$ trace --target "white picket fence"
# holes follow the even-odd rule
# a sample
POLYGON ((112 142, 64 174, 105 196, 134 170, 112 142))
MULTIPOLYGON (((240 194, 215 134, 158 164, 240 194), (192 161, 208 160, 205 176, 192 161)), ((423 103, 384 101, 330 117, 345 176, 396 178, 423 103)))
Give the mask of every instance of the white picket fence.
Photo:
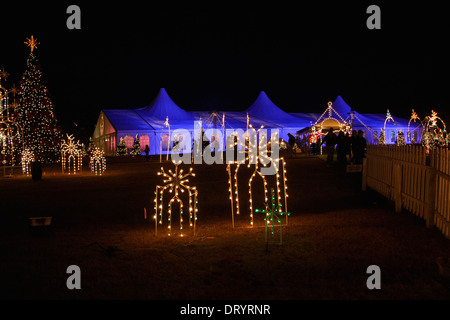
POLYGON ((387 145, 367 145, 367 156, 364 160, 363 169, 362 187, 365 191, 367 187, 379 193, 395 203, 395 211, 399 212, 404 209, 425 220, 427 228, 435 226, 450 240, 450 153, 447 148, 434 149, 427 155, 424 147, 408 145, 403 146, 387 145))

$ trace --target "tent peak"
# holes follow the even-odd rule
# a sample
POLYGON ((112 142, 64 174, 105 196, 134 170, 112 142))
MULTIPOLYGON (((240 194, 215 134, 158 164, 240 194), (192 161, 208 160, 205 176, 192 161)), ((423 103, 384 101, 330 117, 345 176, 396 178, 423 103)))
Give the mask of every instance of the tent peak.
POLYGON ((192 120, 193 116, 178 106, 176 104, 167 93, 166 88, 161 88, 158 94, 151 104, 144 108, 138 110, 139 114, 145 118, 155 118, 165 122, 168 116, 170 120, 192 120))

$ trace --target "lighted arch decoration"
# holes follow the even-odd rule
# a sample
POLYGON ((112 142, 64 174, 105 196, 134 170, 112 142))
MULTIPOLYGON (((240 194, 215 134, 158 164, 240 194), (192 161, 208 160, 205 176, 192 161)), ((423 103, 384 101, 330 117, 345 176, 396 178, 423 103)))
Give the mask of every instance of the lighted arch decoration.
MULTIPOLYGON (((287 191, 286 165, 284 158, 272 159, 267 152, 261 152, 261 140, 260 138, 259 153, 257 146, 257 139, 248 139, 249 146, 249 150, 254 150, 257 152, 248 152, 243 164, 236 161, 228 163, 227 166, 229 190, 229 197, 231 205, 232 225, 234 229, 235 225, 235 215, 238 216, 241 214, 239 186, 238 182, 239 174, 241 166, 247 164, 247 167, 251 169, 253 165, 253 171, 248 180, 249 210, 250 226, 254 227, 254 200, 252 188, 254 185, 254 179, 259 176, 263 187, 264 203, 269 203, 269 197, 268 190, 269 184, 267 178, 261 172, 260 162, 262 162, 264 167, 271 163, 276 169, 275 179, 276 189, 277 207, 281 210, 280 203, 287 211, 287 200, 288 196, 287 191)), ((254 135, 257 137, 263 126, 257 130, 249 123, 250 136, 254 135)), ((239 140, 235 145, 236 148, 239 144, 243 147, 245 142, 239 140)), ((278 138, 273 140, 279 142, 278 138)), ((288 222, 286 215, 286 225, 288 222)))
POLYGON ((22 157, 21 161, 22 167, 22 173, 27 176, 31 175, 30 174, 31 169, 30 167, 31 163, 35 160, 34 153, 29 149, 25 149, 22 153, 22 157))
POLYGON ((0 147, 2 159, 2 163, 5 167, 9 163, 14 168, 16 161, 15 157, 16 147, 16 142, 23 145, 22 132, 21 128, 18 123, 6 117, 2 117, 0 121, 0 147))
POLYGON ((0 72, 0 151, 1 161, 4 166, 4 172, 6 175, 6 165, 11 164, 11 174, 16 162, 16 157, 21 155, 17 153, 21 148, 24 152, 23 139, 23 134, 21 126, 15 121, 16 108, 18 107, 18 103, 16 101, 16 94, 18 91, 14 84, 11 89, 6 89, 2 84, 2 79, 6 80, 9 75, 3 68, 0 72))
POLYGON ((346 132, 350 128, 350 124, 333 108, 333 104, 330 100, 330 102, 328 102, 328 106, 324 113, 318 118, 314 125, 315 126, 320 126, 320 129, 323 129, 322 125, 325 121, 330 120, 337 122, 339 125, 339 129, 342 131, 346 132), (338 117, 333 117, 333 113, 337 116, 338 117))
POLYGON ((155 234, 157 234, 158 224, 162 225, 165 205, 164 200, 165 191, 168 190, 169 194, 173 195, 167 203, 168 236, 172 236, 172 209, 175 202, 179 203, 180 209, 180 236, 184 236, 183 230, 184 230, 183 220, 184 208, 184 203, 181 195, 187 191, 188 196, 189 226, 193 228, 194 236, 196 233, 196 225, 198 209, 198 192, 195 186, 192 187, 187 184, 189 181, 188 177, 196 177, 192 167, 187 174, 183 174, 183 169, 178 170, 181 162, 177 163, 174 162, 175 167, 175 171, 169 170, 167 174, 162 166, 161 171, 156 174, 161 175, 166 179, 163 181, 164 185, 157 185, 155 191, 154 206, 155 214, 153 218, 155 221, 155 234))
POLYGON ((393 122, 395 125, 395 121, 390 112, 389 109, 387 111, 386 118, 384 122, 384 126, 383 128, 385 133, 386 131, 386 126, 388 122, 393 122))
POLYGON ((386 140, 387 138, 389 139, 389 143, 393 143, 395 140, 395 131, 393 130, 389 131, 391 132, 386 131, 386 127, 387 123, 392 122, 395 126, 395 121, 390 112, 388 108, 386 115, 386 117, 384 123, 383 128, 381 128, 380 138, 378 140, 378 144, 382 145, 386 144, 386 140))
POLYGON ((408 123, 408 127, 407 138, 408 142, 411 142, 411 144, 415 144, 416 143, 417 135, 415 130, 421 126, 423 127, 422 121, 421 120, 417 113, 416 113, 414 109, 412 109, 412 112, 411 117, 408 123), (419 124, 414 128, 413 129, 413 134, 411 134, 411 129, 410 131, 411 124, 412 122, 416 123, 418 122, 419 124))
POLYGON ((75 144, 73 136, 67 134, 67 141, 63 140, 61 147, 61 153, 62 171, 63 173, 67 172, 70 176, 71 173, 75 174, 82 170, 82 146, 78 140, 75 144))
POLYGON ((97 147, 95 147, 92 151, 90 157, 90 163, 91 171, 93 174, 102 176, 106 170, 106 160, 104 151, 97 147))
POLYGON ((437 114, 433 109, 431 112, 431 116, 427 116, 424 120, 423 124, 424 128, 422 141, 422 145, 427 149, 427 154, 431 148, 436 147, 444 147, 448 146, 448 136, 445 123, 437 114))

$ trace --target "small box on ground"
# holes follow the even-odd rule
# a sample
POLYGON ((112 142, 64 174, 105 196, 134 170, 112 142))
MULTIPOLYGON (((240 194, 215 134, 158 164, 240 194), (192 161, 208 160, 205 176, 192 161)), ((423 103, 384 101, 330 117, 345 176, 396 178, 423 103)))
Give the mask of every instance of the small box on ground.
POLYGON ((52 217, 31 217, 30 219, 29 217, 30 223, 30 232, 34 233, 35 234, 41 234, 48 233, 51 229, 52 221, 52 217))

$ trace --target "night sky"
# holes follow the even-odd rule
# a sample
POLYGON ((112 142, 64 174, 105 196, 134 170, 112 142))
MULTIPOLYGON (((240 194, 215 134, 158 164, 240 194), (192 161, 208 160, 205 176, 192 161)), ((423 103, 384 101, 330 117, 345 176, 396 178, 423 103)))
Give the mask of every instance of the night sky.
POLYGON ((423 118, 434 109, 447 120, 448 109, 448 30, 444 6, 413 3, 394 6, 382 3, 360 1, 355 4, 339 4, 315 0, 314 5, 305 5, 301 2, 256 2, 251 6, 243 2, 211 2, 209 6, 194 4, 179 6, 179 2, 133 2, 57 2, 9 4, 2 8, 0 24, 2 32, 0 67, 11 74, 6 85, 18 83, 25 69, 29 50, 23 42, 33 34, 40 43, 36 53, 43 69, 44 78, 55 106, 58 119, 65 130, 91 136, 101 109, 138 108, 149 105, 163 86, 178 105, 187 110, 244 110, 252 104, 262 89, 282 109, 293 112, 324 112, 327 102, 339 95, 359 113, 385 113, 389 108, 393 116, 409 118, 413 107, 423 118), (68 30, 66 9, 71 4, 80 5, 82 15, 82 30, 68 30), (366 9, 372 3, 381 7, 382 30, 368 30, 366 9))

